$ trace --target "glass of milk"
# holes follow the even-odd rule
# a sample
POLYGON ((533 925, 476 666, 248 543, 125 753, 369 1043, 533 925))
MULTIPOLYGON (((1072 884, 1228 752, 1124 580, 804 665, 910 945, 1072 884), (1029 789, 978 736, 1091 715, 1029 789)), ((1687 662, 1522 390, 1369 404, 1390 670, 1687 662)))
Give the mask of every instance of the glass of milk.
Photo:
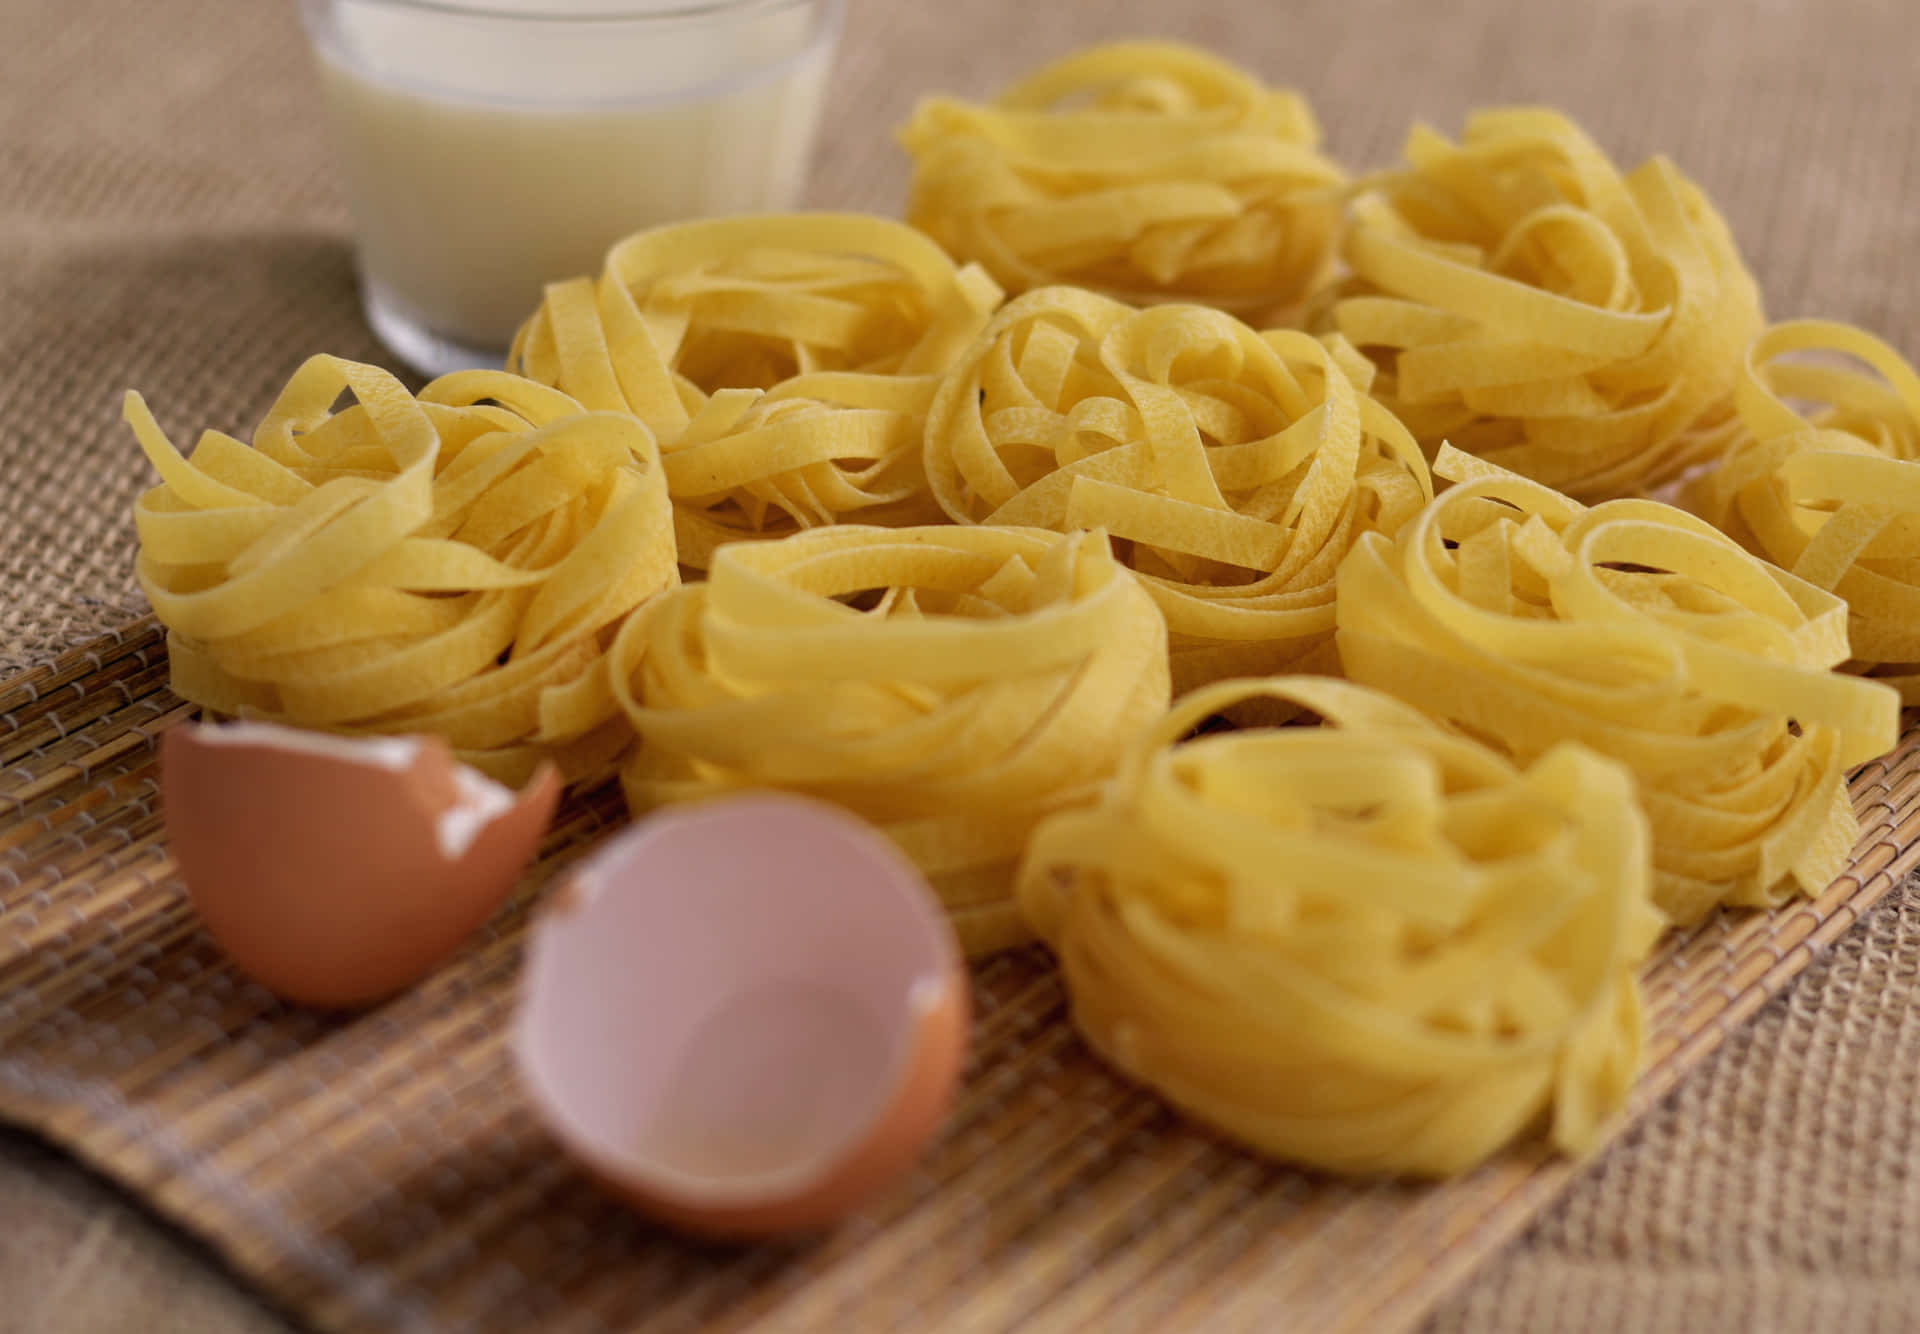
POLYGON ((540 303, 544 283, 598 271, 606 248, 627 233, 664 222, 708 215, 791 209, 799 202, 842 15, 841 0, 301 0, 349 185, 366 317, 392 350, 424 375, 502 363, 512 334, 540 303))

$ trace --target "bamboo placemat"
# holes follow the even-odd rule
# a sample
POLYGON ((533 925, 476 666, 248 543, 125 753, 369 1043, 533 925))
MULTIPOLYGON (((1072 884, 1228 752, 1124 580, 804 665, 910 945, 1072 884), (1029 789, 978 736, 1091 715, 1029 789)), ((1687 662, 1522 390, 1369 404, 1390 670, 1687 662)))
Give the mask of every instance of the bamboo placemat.
MULTIPOLYGON (((1060 982, 1040 950, 1004 956, 977 969, 978 1023, 962 1096, 936 1150, 899 1190, 831 1236, 809 1245, 727 1248, 683 1243, 607 1202, 550 1148, 519 1098, 505 1045, 523 924, 542 884, 624 816, 612 787, 570 799, 520 894, 455 962, 408 995, 362 1017, 330 1019, 282 1005, 229 970, 196 927, 165 852, 154 767, 156 736, 192 712, 167 691, 163 638, 147 620, 0 685, 0 1113, 65 1145, 207 1240, 275 1300, 323 1329, 712 1330, 1405 1330, 1551 1200, 1580 1167, 1524 1149, 1450 1185, 1349 1184, 1264 1164, 1189 1126, 1096 1063, 1072 1035, 1060 982)), ((1920 723, 1912 719, 1898 749, 1857 773, 1851 788, 1863 829, 1850 871, 1818 898, 1768 914, 1722 915, 1667 941, 1648 969, 1651 1061, 1621 1130, 1920 862, 1920 723)))

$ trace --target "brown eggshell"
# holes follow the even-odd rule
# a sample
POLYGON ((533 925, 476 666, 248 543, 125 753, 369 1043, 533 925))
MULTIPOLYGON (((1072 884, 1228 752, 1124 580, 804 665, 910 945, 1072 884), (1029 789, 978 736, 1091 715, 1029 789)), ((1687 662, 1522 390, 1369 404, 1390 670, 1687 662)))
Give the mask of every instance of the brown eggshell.
POLYGON ((242 971, 286 1000, 337 1009, 373 1003, 407 987, 444 961, 500 904, 534 854, 559 799, 558 773, 544 767, 518 796, 479 827, 461 854, 449 858, 439 839, 438 821, 462 800, 458 767, 444 738, 431 737, 346 740, 261 724, 234 724, 217 729, 187 725, 171 728, 162 738, 161 787, 168 842, 193 904, 210 935, 242 971))
POLYGON ((781 794, 748 794, 655 816, 610 843, 575 872, 533 931, 515 1043, 524 1085, 551 1132, 608 1190, 662 1221, 704 1236, 737 1239, 821 1228, 851 1213, 909 1169, 946 1114, 965 1053, 969 988, 957 942, 923 878, 885 837, 833 807, 781 794))

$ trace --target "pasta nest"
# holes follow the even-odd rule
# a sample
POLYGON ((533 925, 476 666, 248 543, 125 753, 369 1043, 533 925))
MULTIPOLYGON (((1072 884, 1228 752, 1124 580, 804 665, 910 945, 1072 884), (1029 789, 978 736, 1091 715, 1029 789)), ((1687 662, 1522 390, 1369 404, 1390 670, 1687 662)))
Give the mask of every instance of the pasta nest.
POLYGON ((1652 825, 1657 906, 1679 923, 1694 921, 1719 903, 1771 908, 1797 892, 1818 893, 1844 868, 1858 829, 1844 782, 1847 770, 1892 748, 1898 733, 1898 696, 1892 688, 1828 671, 1848 656, 1844 602, 1750 555, 1697 517, 1654 501, 1621 499, 1588 509, 1550 489, 1447 449, 1436 462, 1436 474, 1456 482, 1393 539, 1369 534, 1354 549, 1338 574, 1338 645, 1345 672, 1498 746, 1524 765, 1567 738, 1620 760, 1634 772, 1652 825))
POLYGON ((1352 275, 1316 302, 1338 330, 1381 362, 1381 397, 1431 452, 1443 441, 1585 501, 1644 494, 1725 450, 1737 428, 1731 399, 1743 349, 1763 325, 1760 296, 1726 225, 1699 188, 1664 158, 1656 157, 1623 176, 1581 130, 1555 111, 1510 108, 1473 115, 1460 144, 1417 126, 1406 143, 1404 168, 1385 174, 1355 201, 1343 253, 1352 275))
POLYGON ((1133 742, 1097 808, 1054 815, 1036 832, 1018 882, 1022 905, 1060 958, 1076 1024, 1099 1054, 1188 1113, 1265 1154, 1339 1172, 1443 1175, 1466 1171, 1543 1118, 1561 1150, 1585 1151, 1627 1094, 1640 1062, 1643 1017, 1634 972, 1663 925, 1648 901, 1648 833, 1627 772, 1577 745, 1557 745, 1524 771, 1477 742, 1434 725, 1408 706, 1343 681, 1305 677, 1221 683, 1191 696, 1133 742), (1189 734, 1210 715, 1268 696, 1321 715, 1326 726, 1189 734))
POLYGON ((956 522, 1110 531, 1168 621, 1176 692, 1228 676, 1299 670, 1333 671, 1334 577, 1340 560, 1362 532, 1395 530, 1433 494, 1425 459, 1405 429, 1349 379, 1343 364, 1364 379, 1369 367, 1351 349, 1290 330, 1259 334, 1227 314, 1193 305, 1134 309, 1094 294, 1056 287, 1009 301, 944 381, 927 417, 926 465, 933 496, 956 522))
POLYGON ((1325 272, 1338 236, 1345 174, 1317 151, 1320 130, 1305 100, 1290 90, 1269 88, 1247 73, 1198 49, 1165 42, 1127 42, 1091 48, 1038 70, 983 106, 939 96, 921 101, 899 137, 916 161, 907 216, 955 255, 980 262, 1011 292, 1058 284, 1078 285, 1138 304, 1196 301, 1248 314, 1298 301, 1325 272))
POLYGON ((1743 438, 1723 464, 1688 487, 1688 504, 1755 553, 1847 601, 1851 667, 1895 684, 1907 705, 1920 704, 1920 374, 1885 342, 1852 327, 1817 320, 1777 324, 1754 342, 1737 392, 1743 438), (1870 371, 1783 359, 1799 353, 1854 358, 1870 371))
POLYGON ((919 458, 922 421, 938 375, 973 340, 1002 295, 978 267, 958 268, 933 242, 897 221, 854 215, 800 214, 701 220, 637 233, 611 248, 598 280, 580 278, 550 285, 541 306, 516 335, 508 363, 519 374, 567 392, 593 410, 632 412, 659 440, 682 563, 704 569, 715 547, 730 540, 772 537, 850 518, 890 524, 933 521, 919 458))
POLYGON ((1112 558, 1104 535, 940 526, 891 530, 844 524, 765 544, 734 544, 718 551, 709 578, 656 601, 626 625, 614 647, 616 688, 643 743, 622 774, 629 805, 636 814, 669 802, 751 787, 779 787, 836 802, 879 826, 929 875, 971 956, 1028 938, 1010 894, 1013 867, 1035 822, 1054 810, 1089 799, 1130 735, 1166 709, 1168 693, 1164 626, 1150 599, 1112 558))
POLYGON ((316 355, 296 371, 247 444, 217 431, 204 432, 189 459, 175 450, 138 394, 128 393, 124 415, 162 480, 137 501, 138 579, 167 634, 173 690, 209 711, 349 734, 435 733, 449 738, 460 758, 506 782, 521 783, 549 758, 570 778, 604 767, 631 738, 607 677, 605 650, 622 619, 678 580, 664 478, 651 436, 628 415, 588 412, 565 394, 500 372, 462 372, 432 382, 417 399, 383 369, 316 355), (333 410, 343 390, 358 402, 333 410))

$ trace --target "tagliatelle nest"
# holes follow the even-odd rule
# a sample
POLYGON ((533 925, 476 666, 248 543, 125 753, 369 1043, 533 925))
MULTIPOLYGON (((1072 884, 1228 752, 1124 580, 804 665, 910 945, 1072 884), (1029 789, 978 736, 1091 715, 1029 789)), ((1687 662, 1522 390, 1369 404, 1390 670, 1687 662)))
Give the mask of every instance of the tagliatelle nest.
POLYGON ((1338 572, 1338 645, 1345 673, 1492 742, 1525 765, 1567 738, 1624 762, 1634 772, 1654 833, 1655 903, 1679 923, 1694 921, 1718 903, 1771 908, 1797 892, 1818 894, 1843 869, 1858 831, 1844 783, 1847 770, 1890 749, 1898 737, 1898 696, 1892 688, 1829 671, 1849 656, 1843 601, 1758 559, 1693 515, 1648 500, 1617 500, 1588 509, 1550 489, 1443 449, 1435 473, 1456 482, 1393 539, 1368 534, 1338 572))
POLYGON ((213 712, 352 734, 435 733, 449 738, 462 760, 516 784, 550 758, 571 778, 610 760, 631 738, 607 677, 604 650, 627 613, 678 581, 665 485, 651 436, 628 415, 587 412, 563 393, 499 372, 463 372, 432 382, 417 400, 382 369, 317 355, 293 376, 248 443, 208 430, 187 458, 169 443, 138 394, 127 395, 126 418, 163 480, 137 502, 138 579, 167 634, 174 691, 213 712), (332 404, 346 390, 359 402, 336 413, 332 404))
POLYGON ((1895 684, 1907 705, 1920 704, 1920 374, 1886 343, 1848 325, 1799 320, 1775 326, 1756 341, 1747 360, 1738 396, 1743 438, 1724 463, 1689 487, 1688 504, 1749 549, 1847 602, 1851 667, 1895 684), (1877 375, 1835 364, 1785 360, 1798 352, 1853 358, 1877 375))
POLYGON ((1356 201, 1343 253, 1352 275, 1317 301, 1349 340, 1376 356, 1384 370, 1378 393, 1431 452, 1444 442, 1586 501, 1646 493, 1725 450, 1736 431, 1731 397, 1744 348, 1763 325, 1759 292, 1722 220, 1700 189, 1664 158, 1656 157, 1623 176, 1575 124, 1551 110, 1511 109, 1474 114, 1459 144, 1418 126, 1406 142, 1404 167, 1385 174, 1356 201))
POLYGON ((1523 772, 1482 745, 1432 724, 1404 704, 1344 682, 1306 678, 1225 682, 1191 696, 1135 740, 1097 808, 1054 816, 1035 833, 1019 890, 1038 931, 1060 956, 1076 1024, 1097 1052, 1195 1117, 1268 1154, 1332 1171, 1442 1175, 1466 1171, 1544 1118, 1558 1148, 1583 1152, 1623 1102, 1638 1068, 1643 1030, 1635 971, 1663 924, 1648 902, 1647 830, 1626 771, 1574 744, 1553 748, 1523 772), (1268 696, 1322 715, 1328 725, 1188 735, 1207 716, 1268 696))
POLYGON ((1206 52, 1168 42, 1125 42, 1084 50, 1031 74, 983 106, 938 96, 921 102, 899 136, 916 160, 908 218, 962 259, 979 261, 1010 291, 1071 283, 1139 304, 1191 301, 1250 314, 1297 301, 1324 272, 1338 234, 1344 173, 1317 151, 1320 130, 1299 94, 1273 88, 1206 52))
POLYGON ((842 520, 911 524, 938 518, 926 495, 919 448, 923 417, 937 376, 976 335, 1002 294, 979 268, 958 269, 936 244, 899 222, 855 215, 801 214, 700 220, 637 233, 610 249, 600 278, 556 283, 514 341, 509 365, 524 376, 562 389, 592 409, 632 412, 657 436, 671 496, 681 561, 704 569, 714 548, 730 540, 770 537, 842 520))
POLYGON ((907 851, 940 894, 970 955, 978 955, 1027 938, 1011 896, 1012 870, 1035 823, 1054 810, 1089 800, 1130 736, 1167 708, 1165 627, 1144 591, 1112 558, 1104 535, 945 526, 893 529, 846 525, 803 533, 776 543, 735 543, 717 551, 708 581, 684 586, 631 619, 613 648, 615 684, 642 743, 622 775, 632 811, 743 788, 777 787, 834 801, 876 824, 907 851))
POLYGON ((927 419, 927 471, 933 494, 950 518, 963 522, 1109 531, 1167 619, 1176 692, 1227 676, 1338 668, 1331 647, 1335 574, 1341 558, 1362 533, 1395 530, 1433 494, 1424 458, 1406 430, 1347 377, 1369 369, 1350 349, 1289 330, 1259 334, 1224 312, 1188 305, 1137 310, 1091 293, 1053 287, 1009 301, 945 380, 927 419))

